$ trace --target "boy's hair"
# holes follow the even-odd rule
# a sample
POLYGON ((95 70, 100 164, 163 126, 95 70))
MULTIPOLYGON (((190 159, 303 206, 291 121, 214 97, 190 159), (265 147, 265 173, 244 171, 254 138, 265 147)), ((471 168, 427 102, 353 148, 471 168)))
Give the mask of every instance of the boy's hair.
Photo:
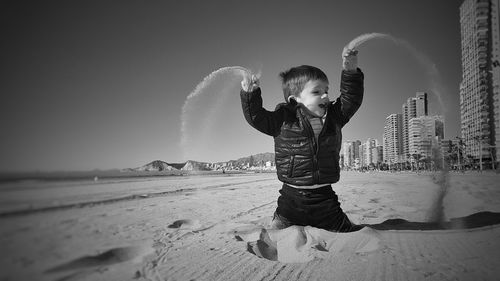
POLYGON ((313 66, 305 65, 300 65, 302 66, 293 67, 288 70, 281 72, 279 75, 282 81, 282 86, 284 97, 287 103, 289 102, 289 97, 292 96, 296 97, 301 93, 306 83, 311 80, 320 80, 324 81, 328 83, 328 79, 325 73, 321 70, 313 66))

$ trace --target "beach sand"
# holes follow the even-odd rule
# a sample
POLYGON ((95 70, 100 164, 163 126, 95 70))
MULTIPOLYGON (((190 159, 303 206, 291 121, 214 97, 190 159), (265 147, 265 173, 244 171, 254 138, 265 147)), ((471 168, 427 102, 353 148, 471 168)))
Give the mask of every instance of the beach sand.
POLYGON ((354 223, 370 225, 354 233, 333 233, 311 227, 293 226, 283 230, 269 229, 281 185, 274 174, 269 173, 199 176, 136 178, 113 180, 64 181, 50 182, 25 181, 0 184, 0 267, 0 280, 284 280, 500 280, 500 176, 494 173, 440 174, 388 173, 383 172, 369 173, 343 172, 339 183, 334 185, 343 209, 354 223))

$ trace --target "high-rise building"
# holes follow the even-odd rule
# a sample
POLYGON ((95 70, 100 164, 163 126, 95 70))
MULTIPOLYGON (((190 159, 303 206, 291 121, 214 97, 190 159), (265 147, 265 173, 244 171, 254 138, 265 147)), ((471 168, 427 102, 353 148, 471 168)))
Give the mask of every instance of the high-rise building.
POLYGON ((390 164, 397 163, 401 162, 403 155, 403 147, 402 120, 402 114, 390 114, 386 119, 384 127, 383 144, 383 148, 384 162, 390 164))
POLYGON ((366 155, 367 148, 367 144, 365 143, 361 143, 360 147, 359 145, 360 152, 359 159, 359 163, 361 167, 366 167, 368 165, 367 162, 367 158, 366 160, 367 154, 366 155))
POLYGON ((357 159, 359 162, 360 156, 360 151, 361 141, 359 140, 357 140, 353 142, 353 158, 355 163, 357 159))
POLYGON ((427 93, 423 92, 417 92, 416 95, 415 107, 416 117, 427 116, 428 114, 428 104, 427 93))
POLYGON ((403 142, 402 140, 403 146, 403 154, 405 158, 408 154, 409 156, 409 142, 408 127, 408 123, 410 117, 411 115, 410 110, 410 106, 409 106, 415 98, 409 98, 406 103, 405 102, 402 106, 402 126, 403 142))
POLYGON ((347 168, 359 168, 359 166, 364 167, 370 166, 370 164, 376 165, 383 163, 383 156, 382 147, 376 139, 368 138, 366 142, 354 141, 348 141, 344 142, 342 146, 343 166, 347 168))
POLYGON ((362 150, 361 165, 364 166, 368 166, 371 164, 378 164, 376 163, 378 162, 374 161, 374 157, 377 153, 376 148, 377 148, 378 142, 376 139, 368 138, 367 141, 362 144, 363 149, 362 150))
POLYGON ((383 146, 381 145, 377 145, 375 150, 374 151, 374 157, 373 155, 374 160, 373 160, 375 165, 377 165, 383 163, 384 163, 383 146))
POLYGON ((500 54, 500 0, 465 0, 460 7, 461 40, 462 60, 462 80, 460 88, 461 133, 465 144, 465 154, 473 157, 487 159, 492 155, 496 155, 496 160, 500 159, 500 54))
POLYGON ((415 158, 436 158, 436 151, 441 151, 441 141, 444 137, 444 124, 442 116, 423 116, 412 118, 409 123, 409 135, 411 136, 409 146, 410 154, 413 156, 418 156, 415 158))
POLYGON ((351 154, 352 148, 352 142, 350 141, 347 141, 343 142, 343 148, 342 146, 343 155, 344 167, 348 168, 352 167, 353 163, 353 159, 351 158, 352 152, 351 154))
POLYGON ((344 167, 351 168, 355 166, 356 159, 360 158, 359 148, 361 144, 362 143, 358 140, 354 141, 344 141, 342 149, 343 153, 344 157, 343 156, 344 162, 344 167))
POLYGON ((402 153, 404 159, 407 159, 407 156, 410 155, 409 148, 410 136, 408 132, 408 126, 409 122, 412 118, 424 116, 428 116, 428 104, 427 93, 423 92, 417 92, 415 97, 411 97, 407 99, 407 102, 402 105, 402 119, 403 117, 402 126, 402 137, 403 149, 402 153))

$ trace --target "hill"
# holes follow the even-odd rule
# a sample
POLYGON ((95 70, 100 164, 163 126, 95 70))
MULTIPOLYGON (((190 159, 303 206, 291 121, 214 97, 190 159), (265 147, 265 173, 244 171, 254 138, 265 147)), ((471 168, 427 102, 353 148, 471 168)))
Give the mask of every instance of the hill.
POLYGON ((262 153, 241 158, 240 158, 236 160, 227 161, 233 164, 233 166, 241 166, 247 164, 249 164, 249 166, 256 166, 265 165, 265 163, 269 161, 274 162, 275 157, 274 153, 266 152, 268 153, 262 153))
POLYGON ((137 168, 132 169, 132 170, 137 171, 168 171, 177 170, 179 169, 175 168, 167 163, 163 161, 159 160, 156 160, 137 168))

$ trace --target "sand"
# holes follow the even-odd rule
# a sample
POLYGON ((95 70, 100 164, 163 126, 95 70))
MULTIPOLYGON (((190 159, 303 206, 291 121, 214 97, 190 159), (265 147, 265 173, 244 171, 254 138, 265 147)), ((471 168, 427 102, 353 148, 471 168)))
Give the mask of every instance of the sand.
POLYGON ((438 174, 344 172, 335 188, 344 209, 353 222, 372 225, 354 233, 333 233, 307 226, 275 230, 269 228, 280 186, 274 174, 258 174, 144 178, 115 180, 42 182, 30 181, 0 184, 0 267, 0 280, 495 280, 500 277, 500 175, 492 173, 449 174, 445 180, 438 174), (439 199, 444 189, 448 189, 440 204, 439 199))

